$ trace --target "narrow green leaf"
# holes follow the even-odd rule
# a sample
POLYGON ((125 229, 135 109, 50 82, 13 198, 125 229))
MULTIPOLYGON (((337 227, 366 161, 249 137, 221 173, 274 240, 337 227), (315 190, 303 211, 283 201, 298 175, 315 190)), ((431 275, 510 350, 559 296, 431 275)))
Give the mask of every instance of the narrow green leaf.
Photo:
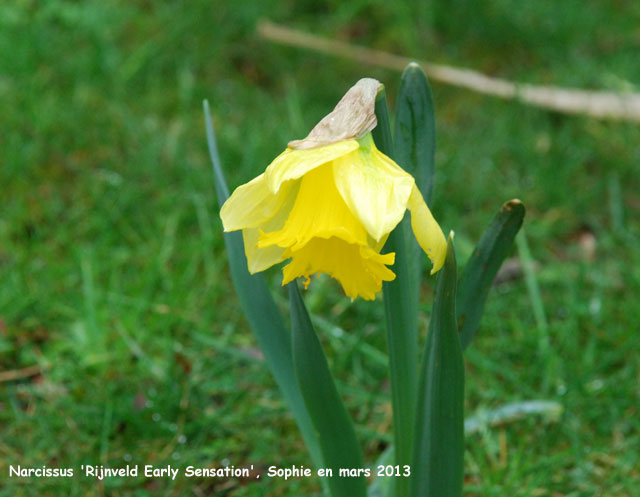
POLYGON ((485 303, 495 276, 513 243, 515 236, 522 225, 525 213, 525 207, 519 200, 513 199, 504 204, 484 233, 469 260, 460 281, 457 303, 458 315, 458 329, 461 334, 461 343, 463 350, 467 347, 475 335, 482 316, 485 303))
MULTIPOLYGON (((414 62, 407 66, 402 75, 397 104, 394 137, 394 159, 401 167, 413 176, 427 204, 431 205, 435 164, 435 120, 434 109, 430 86, 422 69, 414 62)), ((417 309, 422 279, 424 254, 417 242, 409 224, 405 223, 403 227, 408 263, 411 291, 417 309)))
MULTIPOLYGON (((277 307, 261 274, 251 275, 248 270, 241 232, 224 233, 225 244, 230 266, 232 279, 244 313, 272 374, 296 420, 314 465, 320 466, 322 461, 318 439, 308 414, 295 377, 291 348, 291 338, 282 316, 277 307)), ((219 205, 223 204, 229 196, 229 192, 217 150, 212 122, 207 101, 204 100, 204 109, 208 146, 213 167, 216 191, 219 205)))
POLYGON ((323 460, 324 468, 331 468, 334 475, 327 480, 332 497, 365 497, 367 493, 365 476, 340 477, 340 469, 357 469, 364 468, 362 454, 351 419, 339 395, 330 372, 327 361, 297 286, 297 281, 288 284, 291 313, 293 361, 298 384, 319 439, 323 460))
POLYGON ((212 165, 214 177, 214 183, 219 207, 221 207, 229 196, 229 191, 221 164, 219 156, 215 134, 208 101, 204 99, 203 103, 203 107, 205 118, 205 124, 208 148, 212 165))
MULTIPOLYGON (((412 266, 411 252, 407 249, 405 230, 411 230, 407 214, 404 219, 390 235, 384 249, 385 253, 392 252, 396 254, 393 269, 396 275, 395 280, 383 284, 385 308, 393 418, 395 455, 396 465, 410 465, 412 454, 417 374, 418 334, 418 295, 412 282, 416 268, 412 266)), ((383 90, 379 95, 376 104, 377 127, 372 132, 375 143, 382 152, 390 156, 393 150, 385 95, 383 90)), ((408 490, 408 480, 404 478, 395 478, 395 497, 404 497, 408 490)))
POLYGON ((418 64, 412 63, 403 71, 396 109, 396 116, 394 137, 395 153, 395 161, 416 179, 416 183, 428 205, 432 204, 433 178, 435 167, 435 118, 433 100, 430 86, 424 73, 418 64))
POLYGON ((416 417, 415 442, 409 496, 414 497, 461 497, 463 480, 464 433, 463 401, 464 391, 464 368, 461 349, 456 324, 456 314, 455 307, 457 276, 455 252, 451 234, 448 240, 447 254, 445 264, 438 277, 435 296, 420 374, 416 417))

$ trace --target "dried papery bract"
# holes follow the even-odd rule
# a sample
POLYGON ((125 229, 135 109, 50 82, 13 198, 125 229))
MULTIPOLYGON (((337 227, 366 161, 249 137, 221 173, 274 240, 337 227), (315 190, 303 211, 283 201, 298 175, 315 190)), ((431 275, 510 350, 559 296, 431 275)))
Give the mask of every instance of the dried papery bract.
POLYGON ((363 78, 358 81, 342 98, 331 113, 324 117, 311 131, 305 139, 289 141, 288 146, 293 149, 309 149, 331 144, 346 139, 359 139, 376 127, 377 123, 375 112, 375 104, 376 98, 383 85, 377 80, 370 78, 363 78))

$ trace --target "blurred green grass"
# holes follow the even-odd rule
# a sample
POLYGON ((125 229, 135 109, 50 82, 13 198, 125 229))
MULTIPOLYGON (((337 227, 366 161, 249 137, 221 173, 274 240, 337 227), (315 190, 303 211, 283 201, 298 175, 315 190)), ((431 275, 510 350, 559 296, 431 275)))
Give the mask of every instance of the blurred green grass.
MULTIPOLYGON (((0 384, 0 495, 315 495, 318 481, 156 480, 8 479, 8 464, 61 466, 146 464, 207 466, 226 458, 233 465, 310 464, 293 423, 261 361, 230 285, 205 143, 201 106, 204 97, 211 102, 222 158, 232 187, 257 175, 290 139, 302 137, 359 77, 372 76, 384 82, 392 98, 398 88, 399 74, 267 43, 255 37, 255 22, 264 17, 317 33, 417 58, 458 65, 525 82, 615 90, 638 89, 639 9, 637 2, 518 2, 498 0, 413 3, 372 1, 159 2, 20 0, 0 4, 0 189, 0 372, 41 364, 43 374, 0 384)), ((632 496, 640 476, 640 362, 637 343, 640 279, 639 126, 556 114, 433 84, 439 128, 434 213, 446 231, 455 228, 462 262, 503 200, 519 196, 528 207, 526 228, 549 325, 546 333, 537 328, 524 280, 502 283, 490 298, 478 339, 467 351, 467 411, 530 398, 556 399, 566 408, 561 421, 547 426, 535 417, 467 438, 466 496, 632 496)), ((306 295, 310 308, 325 319, 317 323, 346 402, 358 423, 368 461, 372 461, 389 442, 390 412, 385 374, 381 309, 339 296, 334 282, 321 277, 306 295)), ((267 274, 278 293, 280 275, 274 269, 267 274)), ((430 302, 432 281, 426 281, 423 302, 430 302)))

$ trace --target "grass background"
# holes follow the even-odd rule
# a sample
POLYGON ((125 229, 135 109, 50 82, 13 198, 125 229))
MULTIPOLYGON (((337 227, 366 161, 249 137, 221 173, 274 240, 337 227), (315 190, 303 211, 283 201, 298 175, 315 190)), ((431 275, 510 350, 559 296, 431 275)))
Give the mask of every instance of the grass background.
MULTIPOLYGON (((360 76, 373 76, 385 83, 392 104, 400 80, 397 73, 266 43, 255 36, 255 23, 264 17, 316 33, 409 56, 473 68, 497 76, 537 84, 637 91, 640 5, 632 1, 517 2, 510 0, 403 2, 364 1, 342 2, 101 1, 19 0, 0 3, 0 372, 40 364, 42 375, 0 383, 0 495, 225 496, 318 495, 316 480, 154 479, 8 479, 8 465, 76 467, 85 464, 219 465, 223 459, 236 466, 310 465, 299 436, 258 353, 230 284, 205 142, 201 101, 211 102, 222 158, 231 187, 257 175, 291 138, 301 138, 360 76)), ((433 83, 438 125, 437 170, 433 211, 445 231, 455 228, 462 262, 503 200, 519 196, 529 208, 525 225, 548 322, 547 332, 537 324, 524 280, 517 279, 499 286, 490 298, 478 338, 467 352, 467 413, 517 400, 540 398, 561 401, 565 414, 554 424, 534 417, 467 437, 465 496, 633 496, 640 480, 640 361, 638 351, 640 268, 639 126, 547 112, 433 83)), ((391 418, 386 378, 382 308, 345 299, 331 280, 319 279, 306 294, 309 308, 324 319, 317 326, 349 410, 357 422, 368 462, 389 444, 391 418)), ((433 280, 424 282, 423 330, 426 326, 433 280)), ((278 270, 267 273, 282 303, 278 270)))

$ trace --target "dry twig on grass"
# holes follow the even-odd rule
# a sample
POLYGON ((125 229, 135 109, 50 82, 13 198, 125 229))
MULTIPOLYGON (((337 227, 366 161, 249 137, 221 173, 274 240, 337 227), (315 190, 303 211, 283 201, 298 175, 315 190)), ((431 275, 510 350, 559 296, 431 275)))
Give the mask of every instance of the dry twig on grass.
POLYGON ((6 382, 13 381, 38 375, 43 371, 43 368, 37 365, 33 365, 35 366, 31 366, 19 369, 3 371, 0 371, 0 383, 6 382))
POLYGON ((415 60, 409 58, 321 37, 278 25, 268 21, 261 21, 258 26, 258 33, 267 40, 283 44, 350 59, 363 63, 401 71, 411 62, 417 62, 432 80, 507 99, 514 99, 527 104, 569 114, 583 114, 598 118, 640 122, 640 93, 618 93, 606 91, 593 91, 516 83, 503 79, 490 77, 477 71, 415 60))

